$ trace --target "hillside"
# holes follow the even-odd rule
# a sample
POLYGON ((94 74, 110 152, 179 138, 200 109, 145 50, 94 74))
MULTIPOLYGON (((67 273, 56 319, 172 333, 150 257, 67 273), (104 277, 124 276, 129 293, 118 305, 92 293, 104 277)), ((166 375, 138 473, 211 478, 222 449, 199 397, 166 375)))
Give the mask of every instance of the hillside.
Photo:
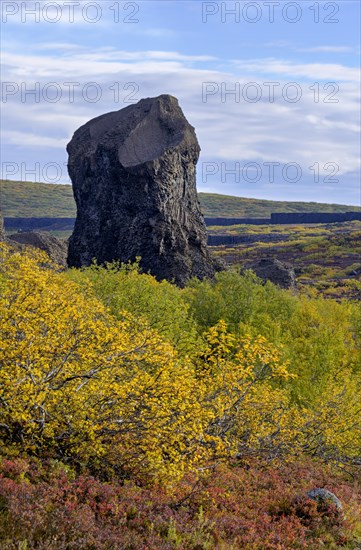
MULTIPOLYGON (((5 217, 75 217, 76 211, 71 185, 51 184, 0 180, 1 191, 0 198, 1 208, 5 217)), ((268 217, 273 212, 328 212, 361 211, 361 207, 311 202, 291 202, 244 198, 217 194, 199 193, 199 197, 204 215, 210 217, 222 216, 227 217, 268 217)))
POLYGON ((3 180, 0 180, 1 191, 0 194, 0 202, 3 215, 7 217, 76 217, 76 209, 71 185, 61 185, 3 180))
POLYGON ((269 217, 271 213, 280 212, 290 213, 299 212, 333 212, 360 211, 361 207, 343 205, 312 202, 299 202, 277 201, 230 196, 217 194, 199 193, 199 197, 204 215, 212 217, 224 216, 225 217, 269 217))

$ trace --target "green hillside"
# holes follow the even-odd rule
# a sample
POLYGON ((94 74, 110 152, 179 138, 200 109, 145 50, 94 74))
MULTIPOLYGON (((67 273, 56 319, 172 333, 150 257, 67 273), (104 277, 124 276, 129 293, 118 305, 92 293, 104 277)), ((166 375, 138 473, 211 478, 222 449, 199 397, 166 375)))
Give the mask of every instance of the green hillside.
POLYGON ((71 185, 50 184, 4 180, 0 180, 0 202, 3 215, 7 217, 76 217, 76 209, 71 185))
MULTIPOLYGON (((4 216, 9 217, 75 217, 76 211, 71 185, 66 185, 0 180, 1 189, 0 202, 4 216)), ((325 204, 313 202, 287 202, 245 198, 217 194, 199 193, 203 214, 210 217, 267 217, 273 212, 328 212, 361 211, 360 207, 332 204, 325 204)))
POLYGON ((285 212, 289 213, 300 212, 335 212, 360 211, 361 207, 351 206, 336 204, 329 204, 313 202, 301 202, 275 201, 259 199, 247 198, 216 194, 199 193, 199 197, 204 215, 212 217, 269 217, 272 212, 285 212))

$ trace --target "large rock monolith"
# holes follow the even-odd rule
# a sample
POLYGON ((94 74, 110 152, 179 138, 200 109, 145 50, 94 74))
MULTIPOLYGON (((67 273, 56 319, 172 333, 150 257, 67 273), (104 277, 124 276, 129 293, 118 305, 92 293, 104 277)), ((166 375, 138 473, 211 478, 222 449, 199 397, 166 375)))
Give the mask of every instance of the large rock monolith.
POLYGON ((201 278, 213 276, 216 268, 207 248, 206 229, 197 197, 195 175, 200 149, 194 129, 185 118, 176 98, 168 95, 162 95, 155 98, 144 99, 121 110, 102 115, 88 122, 77 130, 67 148, 69 155, 68 167, 77 206, 77 217, 74 230, 69 242, 68 265, 77 267, 90 264, 94 258, 100 263, 115 260, 126 262, 141 257, 140 266, 144 272, 149 272, 159 279, 173 280, 182 287, 191 276, 201 278))

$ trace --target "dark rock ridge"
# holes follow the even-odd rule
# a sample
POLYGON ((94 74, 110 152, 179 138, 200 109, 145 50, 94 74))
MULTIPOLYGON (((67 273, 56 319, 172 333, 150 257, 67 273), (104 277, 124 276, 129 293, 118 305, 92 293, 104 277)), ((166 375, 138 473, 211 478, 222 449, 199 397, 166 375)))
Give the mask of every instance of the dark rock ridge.
POLYGON ((347 212, 343 213, 337 212, 330 213, 324 212, 319 213, 315 212, 300 212, 296 213, 271 213, 271 224, 303 224, 312 223, 338 223, 350 221, 361 220, 361 212, 347 212))
POLYGON ((209 217, 205 217, 205 222, 207 226, 228 226, 245 224, 258 225, 266 225, 271 224, 271 218, 250 218, 252 217, 238 218, 216 217, 215 218, 209 217))
POLYGON ((351 211, 349 212, 319 212, 273 213, 272 212, 269 218, 236 218, 218 217, 216 218, 206 217, 205 222, 207 226, 225 226, 246 224, 253 225, 303 224, 324 223, 339 223, 357 220, 361 220, 361 212, 355 211, 351 211))
POLYGON ((0 213, 0 242, 5 241, 5 236, 4 221, 3 216, 1 210, 0 213))
POLYGON ((144 99, 121 110, 102 115, 90 121, 76 131, 67 148, 69 155, 68 168, 77 207, 77 217, 74 230, 69 243, 68 265, 77 267, 90 264, 94 258, 100 263, 115 260, 126 262, 141 257, 140 265, 143 271, 152 273, 159 279, 173 280, 182 287, 190 277, 212 277, 217 268, 208 251, 206 229, 198 200, 195 181, 196 165, 200 151, 194 129, 187 121, 175 97, 163 95, 155 98, 144 99))
POLYGON ((51 259, 60 266, 66 267, 67 263, 66 261, 67 255, 67 244, 66 242, 46 233, 30 232, 19 232, 9 236, 9 243, 11 244, 15 242, 21 245, 30 246, 40 249, 46 252, 51 259))
POLYGON ((57 231, 72 231, 74 228, 75 218, 46 218, 38 217, 30 218, 18 217, 20 218, 12 217, 5 217, 4 220, 6 231, 57 231))
POLYGON ((268 280, 282 288, 286 288, 295 289, 296 286, 295 281, 295 273, 293 268, 290 264, 271 258, 263 258, 257 262, 245 265, 241 270, 242 272, 247 269, 252 269, 257 276, 265 281, 268 280))
MULTIPOLYGON (((284 213, 271 214, 271 218, 213 218, 205 217, 204 219, 206 226, 225 226, 245 224, 248 225, 274 225, 285 224, 334 223, 339 222, 339 223, 356 220, 361 220, 361 212, 335 213, 334 217, 332 213, 314 213, 309 218, 309 212, 292 214, 284 213), (327 214, 326 222, 322 217, 323 214, 327 214)), ((43 231, 58 230, 74 230, 75 218, 51 218, 31 217, 27 218, 21 217, 4 217, 5 228, 7 231, 16 230, 35 231, 39 230, 43 231)), ((218 244, 228 244, 221 242, 218 244)))

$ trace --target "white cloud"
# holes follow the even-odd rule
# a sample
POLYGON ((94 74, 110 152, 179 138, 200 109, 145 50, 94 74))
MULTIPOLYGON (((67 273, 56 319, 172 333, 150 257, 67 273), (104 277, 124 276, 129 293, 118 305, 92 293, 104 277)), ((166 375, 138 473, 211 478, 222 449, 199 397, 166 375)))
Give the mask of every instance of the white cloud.
POLYGON ((67 56, 49 55, 19 54, 3 51, 2 57, 5 74, 2 79, 6 80, 11 73, 16 78, 24 78, 35 77, 39 78, 54 77, 55 81, 59 81, 59 76, 63 75, 69 77, 85 75, 99 78, 103 75, 115 75, 124 71, 130 74, 142 74, 160 72, 177 72, 185 69, 185 63, 191 63, 201 61, 210 61, 216 59, 210 56, 195 56, 183 55, 176 52, 148 51, 133 52, 119 51, 100 51, 74 54, 67 56))
MULTIPOLYGON (((202 162, 210 161, 232 163, 237 161, 243 163, 253 160, 260 162, 299 163, 306 172, 316 161, 322 166, 330 161, 339 164, 339 174, 346 178, 352 173, 353 183, 359 167, 357 104, 359 95, 357 79, 352 68, 341 65, 317 64, 295 65, 288 61, 275 59, 239 61, 228 66, 228 71, 199 68, 195 63, 214 60, 211 56, 186 55, 167 51, 150 51, 130 52, 106 48, 96 50, 72 52, 72 56, 67 55, 68 49, 63 47, 64 55, 44 55, 5 53, 4 81, 19 83, 25 82, 29 88, 37 81, 41 90, 48 82, 58 82, 63 94, 60 101, 53 103, 42 100, 35 104, 31 96, 22 99, 20 93, 9 97, 4 112, 3 126, 6 130, 3 135, 6 161, 13 160, 15 154, 31 163, 34 149, 39 163, 56 162, 62 165, 66 162, 65 146, 76 129, 90 119, 103 113, 123 108, 125 96, 132 90, 124 90, 123 85, 134 81, 138 87, 133 100, 169 93, 178 97, 187 118, 195 128, 202 150, 198 173, 201 174, 202 162), (242 96, 237 103, 230 95, 223 102, 220 91, 202 102, 202 83, 213 82, 217 84, 239 82, 242 87, 251 80, 258 82, 264 94, 258 103, 247 102, 242 96), (330 82, 340 78, 339 104, 324 103, 321 86, 321 102, 315 103, 308 78, 318 82, 323 73, 330 82), (301 100, 296 103, 287 103, 280 92, 287 79, 296 75, 303 92, 301 100), (87 101, 82 92, 82 87, 95 79, 102 91, 101 100, 94 103, 87 101), (269 102, 263 82, 271 79, 264 75, 270 71, 281 84, 275 95, 274 103, 269 102), (75 89, 74 103, 69 101, 64 82, 77 81, 81 85, 75 89), (113 86, 115 81, 120 83, 120 100, 115 102, 113 86)), ((199 177, 199 189, 212 189, 211 182, 203 182, 199 177)), ((231 191, 232 186, 222 186, 222 192, 231 191)), ((254 189, 253 195, 259 194, 260 188, 254 189)), ((243 191, 233 190, 234 195, 243 191)))
POLYGON ((61 139, 48 136, 40 136, 42 135, 26 132, 6 130, 2 132, 2 134, 4 141, 11 145, 18 145, 34 147, 48 147, 58 149, 62 148, 66 146, 67 140, 63 138, 61 139))
POLYGON ((264 44, 267 47, 272 48, 276 47, 276 48, 280 47, 281 48, 287 47, 291 45, 291 42, 290 42, 286 40, 274 40, 276 41, 271 41, 264 44))
POLYGON ((332 82, 337 81, 343 81, 360 82, 360 73, 358 68, 349 67, 338 64, 322 63, 299 64, 290 62, 286 60, 282 60, 273 58, 264 58, 266 59, 242 60, 234 60, 234 63, 239 70, 246 71, 250 73, 279 75, 277 76, 302 77, 316 81, 323 80, 327 80, 332 82))
POLYGON ((356 51, 352 47, 348 46, 314 46, 316 47, 300 48, 295 48, 295 51, 302 52, 319 53, 345 53, 352 52, 356 51))
POLYGON ((47 43, 34 44, 31 46, 32 50, 37 50, 41 51, 44 50, 44 51, 53 49, 73 52, 77 50, 84 50, 88 49, 86 47, 79 44, 72 43, 56 42, 45 42, 47 43))

